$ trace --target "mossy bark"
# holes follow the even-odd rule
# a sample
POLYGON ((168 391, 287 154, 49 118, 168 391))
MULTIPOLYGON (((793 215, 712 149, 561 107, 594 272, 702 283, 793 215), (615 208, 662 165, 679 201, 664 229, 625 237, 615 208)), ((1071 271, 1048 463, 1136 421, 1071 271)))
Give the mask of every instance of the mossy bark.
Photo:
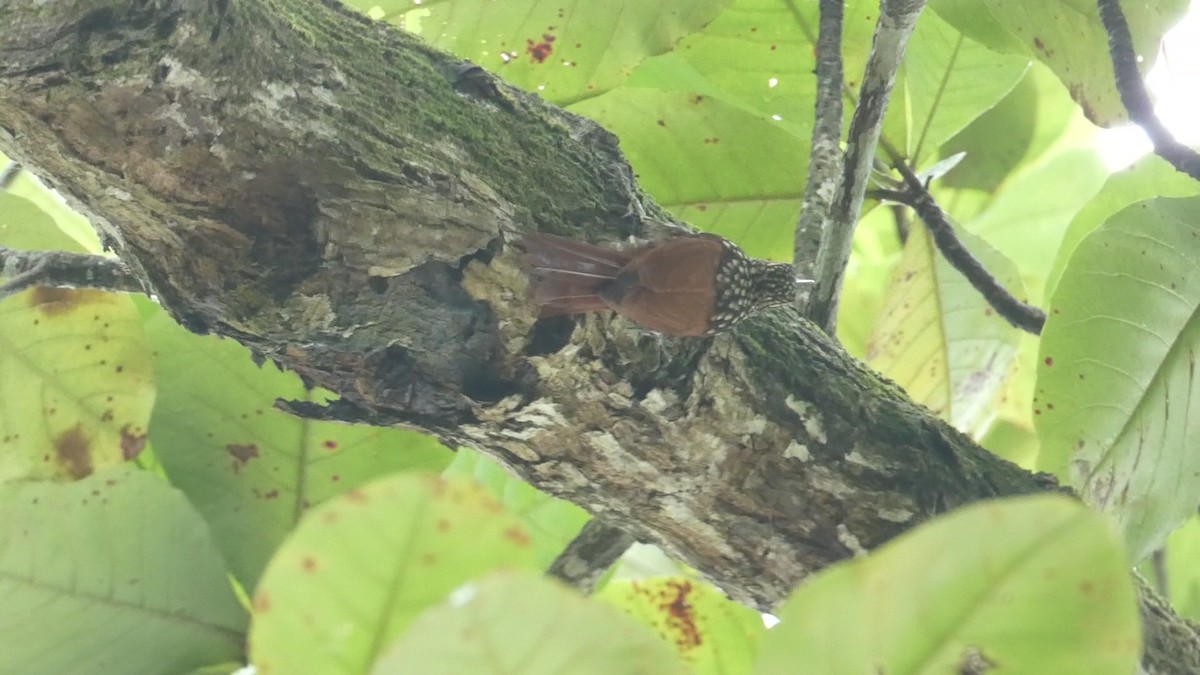
MULTIPOLYGON (((810 572, 873 547, 939 513, 979 499, 1054 489, 1053 481, 1023 471, 986 452, 912 402, 789 309, 779 310, 714 339, 663 341, 617 319, 536 321, 526 280, 506 242, 516 233, 542 229, 610 241, 665 226, 633 214, 663 215, 639 194, 612 135, 416 40, 330 3, 307 0, 115 2, 9 0, 0 6, 0 145, 90 216, 112 248, 146 277, 167 309, 187 327, 228 335, 344 398, 328 410, 294 406, 297 412, 383 424, 405 424, 489 452, 532 483, 671 551, 739 599, 769 608, 810 572)), ((1149 662, 1199 671, 1196 632, 1160 606, 1144 612, 1152 639, 1149 662)))

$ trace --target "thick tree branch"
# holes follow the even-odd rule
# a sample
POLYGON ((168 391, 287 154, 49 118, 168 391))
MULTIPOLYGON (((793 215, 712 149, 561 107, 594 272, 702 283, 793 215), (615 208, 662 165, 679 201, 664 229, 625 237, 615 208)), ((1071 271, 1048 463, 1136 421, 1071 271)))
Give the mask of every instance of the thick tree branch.
POLYGON ((925 4, 925 0, 883 0, 858 103, 849 131, 848 142, 839 189, 827 222, 824 227, 814 273, 817 283, 809 299, 807 316, 832 335, 835 329, 837 308, 844 274, 852 245, 854 231, 861 209, 890 94, 910 36, 925 4))
POLYGON ((1138 58, 1135 52, 1129 27, 1118 0, 1098 0, 1097 4, 1102 22, 1108 34, 1109 50, 1118 91, 1131 120, 1140 126, 1151 140, 1155 153, 1164 159, 1179 171, 1200 181, 1200 153, 1178 142, 1157 116, 1138 67, 1138 58))
MULTIPOLYGON (((632 214, 628 168, 610 134, 418 42, 330 3, 295 0, 226 3, 8 0, 0 17, 23 30, 0 32, 0 149, 49 182, 95 222, 125 263, 150 282, 165 306, 186 325, 227 335, 344 397, 332 410, 304 412, 409 425, 496 456, 532 484, 576 503, 702 571, 734 597, 764 608, 779 602, 807 574, 883 542, 939 513, 982 498, 1054 489, 1053 481, 1019 469, 976 446, 850 356, 790 307, 747 321, 738 331, 711 339, 663 342, 616 318, 538 321, 517 258, 504 244, 508 232, 589 230, 589 239, 618 238, 666 216, 647 203, 647 220, 632 214)), ((1145 613, 1161 660, 1183 663, 1196 633, 1165 610, 1145 613)), ((842 211, 856 214, 866 174, 842 211)))

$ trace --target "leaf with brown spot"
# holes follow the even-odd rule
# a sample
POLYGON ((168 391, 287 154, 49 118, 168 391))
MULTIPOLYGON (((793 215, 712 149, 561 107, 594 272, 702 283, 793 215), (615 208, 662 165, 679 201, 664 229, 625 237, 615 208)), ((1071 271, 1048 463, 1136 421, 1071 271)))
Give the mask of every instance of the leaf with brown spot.
POLYGON ((180 327, 161 309, 147 302, 143 311, 160 388, 149 435, 155 454, 173 485, 184 491, 210 524, 236 578, 247 588, 255 588, 268 560, 311 504, 320 504, 375 477, 415 468, 439 471, 450 461, 451 453, 434 440, 409 431, 307 421, 273 408, 276 399, 325 401, 329 395, 308 390, 295 374, 278 370, 273 363, 256 364, 245 347, 233 341, 193 334, 180 327))
POLYGON ((34 288, 0 302, 0 397, 5 403, 5 414, 0 417, 0 438, 8 439, 0 453, 0 482, 17 479, 77 479, 99 469, 123 463, 136 445, 136 431, 147 428, 154 399, 154 382, 148 347, 140 322, 129 296, 93 291, 34 288), (108 362, 123 363, 122 373, 114 373, 108 362), (53 448, 53 461, 43 461, 48 448, 53 448))
MULTIPOLYGON (((468 584, 456 593, 456 599, 427 610, 376 662, 371 675, 397 675, 403 673, 510 673, 524 675, 602 675, 643 673, 657 675, 696 675, 669 648, 634 621, 613 608, 584 598, 566 587, 531 571, 500 571, 468 584)), ((746 663, 739 669, 724 672, 745 672, 746 663)))
POLYGON ((658 577, 649 579, 612 581, 599 591, 595 597, 621 609, 649 627, 682 656, 694 673, 701 675, 737 672, 745 670, 745 664, 752 663, 765 628, 758 613, 725 597, 718 589, 702 581, 683 577, 658 577))
POLYGON ((90 443, 80 424, 76 425, 64 432, 54 439, 54 445, 59 466, 61 466, 69 476, 75 479, 83 478, 91 474, 93 470, 90 443))

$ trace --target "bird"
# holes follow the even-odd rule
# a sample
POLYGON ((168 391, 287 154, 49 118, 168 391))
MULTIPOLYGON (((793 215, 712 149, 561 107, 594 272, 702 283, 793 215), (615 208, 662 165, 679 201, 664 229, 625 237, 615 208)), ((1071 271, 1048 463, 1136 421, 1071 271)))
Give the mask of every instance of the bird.
POLYGON ((702 337, 724 332, 755 312, 767 307, 794 302, 797 282, 792 265, 751 258, 730 240, 711 234, 677 236, 628 249, 608 248, 561 236, 534 232, 515 242, 534 281, 533 301, 540 307, 542 317, 606 311, 611 310, 645 328, 670 337, 702 337))

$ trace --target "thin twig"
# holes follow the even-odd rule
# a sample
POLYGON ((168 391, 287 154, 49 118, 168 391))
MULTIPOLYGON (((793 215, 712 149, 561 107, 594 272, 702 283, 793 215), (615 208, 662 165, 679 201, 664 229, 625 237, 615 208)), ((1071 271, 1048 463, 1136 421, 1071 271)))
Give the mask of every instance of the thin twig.
POLYGON ((843 0, 821 0, 815 71, 816 79, 815 119, 811 140, 811 150, 802 210, 797 224, 794 245, 794 264, 797 277, 810 278, 813 274, 824 228, 828 224, 842 169, 841 142, 843 110, 842 95, 844 80, 842 57, 843 0))
POLYGON ((953 267, 963 275, 997 313, 1016 327, 1036 335, 1041 333, 1047 316, 1041 309, 1017 299, 1001 284, 965 246, 959 239, 947 216, 925 186, 903 159, 892 148, 884 146, 891 156, 895 168, 901 175, 907 190, 902 191, 880 190, 887 198, 911 206, 926 225, 939 251, 953 267))
POLYGON ((89 288, 118 292, 145 293, 146 289, 140 278, 133 274, 120 260, 96 255, 72 253, 60 251, 27 251, 11 249, 0 246, 0 276, 9 280, 0 287, 0 300, 35 286, 89 288))
POLYGON ((1109 49, 1117 88, 1131 120, 1143 129, 1153 144, 1154 152, 1168 162, 1179 171, 1200 181, 1200 153, 1178 142, 1157 116, 1139 71, 1128 24, 1118 0, 1097 0, 1100 17, 1108 36, 1109 49))
POLYGON ((854 229, 860 213, 887 105, 908 41, 926 0, 883 0, 859 99, 849 131, 842 178, 823 233, 814 273, 817 283, 812 293, 807 310, 808 316, 828 334, 834 334, 836 326, 836 315, 845 268, 851 251, 854 229))
POLYGON ((617 528, 598 518, 590 520, 575 538, 550 566, 548 574, 574 587, 584 593, 590 593, 601 576, 634 543, 634 539, 623 530, 617 528))

